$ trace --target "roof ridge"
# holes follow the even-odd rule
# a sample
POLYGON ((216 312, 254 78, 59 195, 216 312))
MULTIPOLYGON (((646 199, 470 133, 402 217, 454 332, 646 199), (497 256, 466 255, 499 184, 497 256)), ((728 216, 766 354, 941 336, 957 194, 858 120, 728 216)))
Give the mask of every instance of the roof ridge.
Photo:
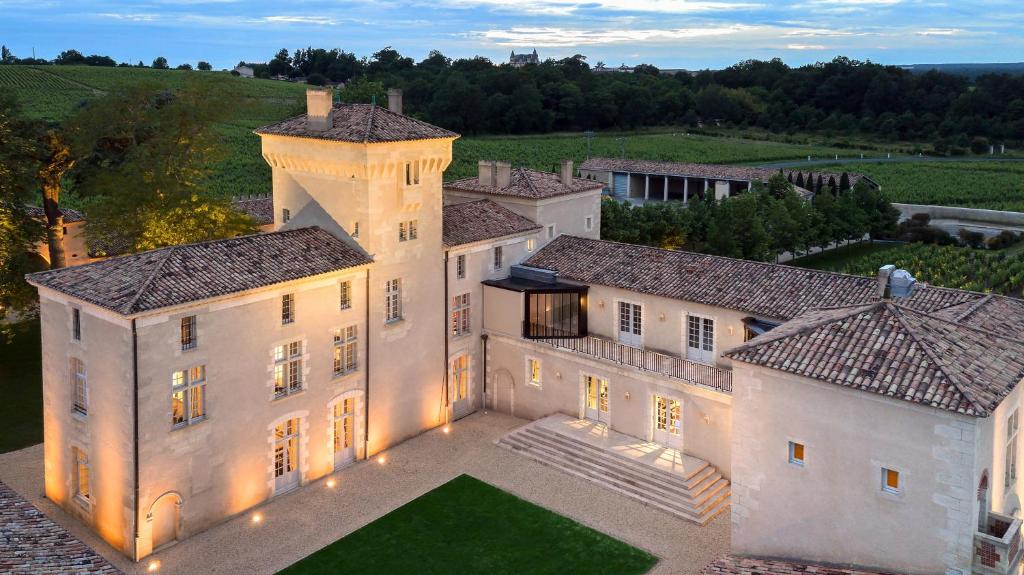
POLYGON ((539 193, 537 190, 535 185, 529 176, 528 172, 524 169, 525 168, 521 166, 516 168, 525 180, 531 192, 535 194, 535 195, 539 193))
POLYGON ((968 307, 967 311, 957 316, 956 321, 961 322, 978 310, 994 298, 991 293, 985 296, 986 297, 979 298, 979 300, 968 307))
POLYGON ((745 351, 784 339, 805 334, 823 326, 884 305, 885 301, 877 301, 849 306, 841 306, 825 308, 817 308, 810 310, 801 315, 815 311, 828 310, 836 310, 848 308, 849 312, 844 314, 819 318, 792 331, 780 331, 780 326, 760 336, 728 350, 728 354, 745 351))
POLYGON ((966 324, 959 322, 962 320, 954 320, 935 315, 935 312, 941 311, 946 308, 930 311, 920 310, 894 303, 893 305, 904 312, 910 312, 911 314, 923 316, 931 320, 948 324, 958 329, 962 329, 997 338, 998 339, 1012 342, 1017 344, 1024 345, 1024 338, 1019 338, 1007 336, 997 332, 966 324))
POLYGON ((122 313, 125 315, 131 314, 142 295, 153 281, 158 273, 170 258, 173 253, 179 246, 171 246, 167 248, 167 253, 157 264, 139 288, 133 298, 122 307, 122 313))
POLYGON ((363 138, 363 142, 364 144, 368 142, 372 132, 374 115, 376 110, 376 106, 375 102, 370 104, 366 129, 363 138))

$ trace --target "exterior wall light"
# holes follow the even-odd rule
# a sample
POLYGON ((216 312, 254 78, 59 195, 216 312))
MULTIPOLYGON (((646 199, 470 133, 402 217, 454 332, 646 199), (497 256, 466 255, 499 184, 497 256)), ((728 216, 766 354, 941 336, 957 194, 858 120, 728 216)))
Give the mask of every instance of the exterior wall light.
POLYGON ((631 396, 629 391, 626 391, 624 395, 624 398, 627 400, 629 400, 631 396))

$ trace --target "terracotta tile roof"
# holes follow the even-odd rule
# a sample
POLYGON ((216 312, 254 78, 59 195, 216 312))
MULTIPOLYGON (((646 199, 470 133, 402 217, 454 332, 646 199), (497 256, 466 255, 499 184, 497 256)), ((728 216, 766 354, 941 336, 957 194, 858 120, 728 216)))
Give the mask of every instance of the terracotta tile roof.
POLYGON ((886 572, 853 568, 837 567, 768 559, 762 559, 727 556, 719 559, 707 565, 702 571, 702 575, 899 575, 893 572, 886 572))
POLYGON ((53 521, 7 486, 0 481, 0 573, 15 575, 21 574, 28 575, 114 575, 122 573, 96 552, 53 521))
POLYGON ((813 310, 723 354, 733 359, 851 388, 974 416, 988 416, 1016 386, 1024 375, 1024 341, 967 326, 904 306, 894 301, 886 300, 857 306, 813 310))
POLYGON ((542 227, 531 220, 508 209, 488 199, 483 199, 457 204, 445 205, 443 209, 443 241, 446 246, 456 246, 523 233, 540 229, 542 227))
POLYGON ((531 199, 543 199, 604 188, 604 183, 578 178, 573 178, 572 183, 568 185, 562 183, 559 174, 540 171, 519 167, 511 170, 510 185, 500 188, 489 185, 480 185, 478 178, 467 178, 448 183, 444 185, 445 190, 461 191, 507 197, 517 197, 531 199))
MULTIPOLYGON (((759 181, 766 181, 772 176, 779 173, 780 169, 708 164, 680 163, 674 162, 605 158, 590 158, 580 165, 579 170, 598 171, 627 172, 645 174, 664 175, 726 180, 759 181)), ((821 174, 827 184, 829 177, 834 177, 838 185, 842 173, 810 171, 816 177, 821 174)), ((854 173, 848 173, 851 185, 855 185, 865 175, 854 173)), ((785 175, 793 174, 794 178, 803 170, 782 170, 785 175)), ((870 184, 876 184, 868 178, 870 184)))
POLYGON ((1024 300, 1003 296, 990 294, 976 301, 968 302, 936 312, 936 316, 945 318, 962 324, 1015 338, 1024 338, 1024 300))
POLYGON ((449 138, 458 138, 458 134, 410 117, 390 111, 386 108, 372 104, 335 104, 333 110, 333 127, 325 131, 309 130, 305 114, 255 129, 255 134, 267 134, 359 143, 372 143, 449 138))
POLYGON ((26 277, 32 284, 52 289, 125 315, 133 314, 240 292, 371 263, 373 259, 318 227, 310 227, 165 248, 114 258, 79 266, 30 274, 26 277))
MULTIPOLYGON (((788 320, 811 308, 852 305, 878 300, 876 278, 850 275, 687 252, 562 235, 547 245, 527 261, 527 265, 557 271, 561 278, 585 283, 602 285, 736 310, 770 319, 788 320)), ((943 288, 930 287, 919 291, 906 302, 908 306, 931 311, 982 298, 981 294, 943 288)))
MULTIPOLYGON (((64 218, 64 223, 72 223, 82 221, 86 218, 85 217, 82 212, 67 208, 60 208, 60 211, 64 218)), ((26 213, 31 217, 39 219, 45 219, 45 211, 41 206, 27 205, 24 208, 26 213)))
POLYGON ((272 196, 267 196, 263 197, 245 197, 233 199, 232 203, 235 208, 249 215, 258 225, 268 225, 274 223, 274 215, 273 200, 272 196))

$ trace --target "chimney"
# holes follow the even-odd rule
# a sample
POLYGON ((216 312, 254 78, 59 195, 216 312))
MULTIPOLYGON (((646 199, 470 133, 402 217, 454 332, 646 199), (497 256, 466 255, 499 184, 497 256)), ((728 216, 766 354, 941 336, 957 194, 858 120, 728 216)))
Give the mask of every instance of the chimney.
POLYGON ((388 104, 388 109, 393 112, 399 114, 403 114, 403 104, 402 97, 403 93, 401 89, 393 88, 387 90, 388 104))
POLYGON ((495 164, 493 161, 481 160, 478 163, 478 183, 483 186, 494 186, 495 182, 495 164))
POLYGON ((504 188, 509 186, 511 182, 511 164, 508 162, 495 162, 494 166, 495 174, 495 186, 498 188, 504 188))
POLYGON ((573 178, 573 160, 569 159, 561 161, 560 178, 561 183, 568 186, 572 184, 573 178))
POLYGON ((333 90, 330 88, 308 88, 306 92, 307 100, 307 128, 314 131, 324 131, 333 127, 333 90))
POLYGON ((877 295, 879 298, 886 299, 890 296, 889 291, 889 281, 892 274, 897 268, 893 265, 889 264, 879 268, 877 276, 877 295))

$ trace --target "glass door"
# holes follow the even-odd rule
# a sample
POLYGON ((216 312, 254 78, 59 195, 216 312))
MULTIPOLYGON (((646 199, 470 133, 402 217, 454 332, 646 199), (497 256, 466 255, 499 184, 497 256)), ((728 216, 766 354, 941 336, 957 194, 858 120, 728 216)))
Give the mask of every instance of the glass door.
POLYGON ((334 439, 333 443, 334 459, 334 467, 337 469, 355 460, 354 426, 355 422, 355 403, 354 398, 347 398, 333 405, 333 421, 334 439))
POLYGON ((660 395, 654 395, 654 431, 653 438, 655 442, 667 447, 681 450, 683 445, 682 436, 682 402, 678 399, 660 395))
POLYGON ((605 424, 608 424, 610 419, 609 404, 609 388, 607 380, 588 375, 585 378, 585 418, 605 424))
POLYGON ((299 418, 288 420, 276 426, 274 434, 274 463, 275 493, 281 493, 292 489, 300 483, 299 458, 299 418))
POLYGON ((687 358, 693 361, 710 364, 714 364, 715 359, 714 352, 714 319, 693 315, 689 315, 687 319, 687 358))
POLYGON ((641 305, 624 302, 618 302, 618 342, 634 347, 640 347, 642 343, 642 312, 641 305))

